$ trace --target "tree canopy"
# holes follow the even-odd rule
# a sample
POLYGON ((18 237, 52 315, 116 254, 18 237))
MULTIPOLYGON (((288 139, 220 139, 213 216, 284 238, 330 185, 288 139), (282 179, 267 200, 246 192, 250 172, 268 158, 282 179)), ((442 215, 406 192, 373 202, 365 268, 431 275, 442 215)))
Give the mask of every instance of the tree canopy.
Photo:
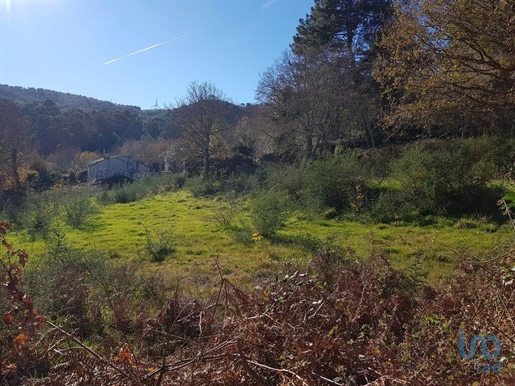
POLYGON ((452 133, 459 132, 470 135, 493 131, 502 132, 513 131, 513 120, 515 116, 515 5, 512 1, 496 0, 419 0, 396 4, 395 20, 383 33, 380 45, 382 53, 376 64, 375 78, 381 85, 383 96, 389 105, 383 121, 388 125, 399 128, 413 125, 427 129, 437 129, 452 133))
POLYGON ((211 172, 211 159, 217 145, 222 145, 224 141, 222 133, 228 129, 232 123, 231 112, 235 106, 229 102, 223 91, 210 82, 193 82, 189 84, 185 97, 177 102, 176 108, 169 110, 173 120, 177 126, 182 140, 184 144, 188 149, 192 158, 199 156, 202 160, 202 165, 204 174, 209 175, 211 172))
POLYGON ((300 20, 292 47, 295 52, 302 53, 307 47, 331 46, 341 51, 345 51, 350 57, 362 60, 368 56, 374 44, 376 34, 384 24, 391 11, 391 0, 315 0, 315 5, 311 9, 311 13, 304 19, 300 20))

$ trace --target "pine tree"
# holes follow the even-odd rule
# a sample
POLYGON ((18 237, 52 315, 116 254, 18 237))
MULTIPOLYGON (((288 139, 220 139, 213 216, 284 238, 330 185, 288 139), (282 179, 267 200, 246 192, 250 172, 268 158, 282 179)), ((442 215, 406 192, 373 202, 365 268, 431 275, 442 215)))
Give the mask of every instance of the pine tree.
POLYGON ((330 46, 339 50, 345 50, 351 58, 359 60, 367 59, 374 47, 376 35, 392 14, 392 5, 390 0, 315 0, 315 6, 311 8, 311 13, 305 19, 301 19, 299 23, 292 48, 296 53, 301 53, 309 47, 330 46))

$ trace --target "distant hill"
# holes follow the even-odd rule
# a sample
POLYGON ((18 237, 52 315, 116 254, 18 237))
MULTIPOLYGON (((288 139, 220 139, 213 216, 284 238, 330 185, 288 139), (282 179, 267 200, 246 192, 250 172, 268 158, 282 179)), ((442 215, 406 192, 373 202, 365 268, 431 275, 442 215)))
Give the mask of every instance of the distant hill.
POLYGON ((42 103, 46 100, 52 100, 61 111, 75 108, 88 111, 93 110, 99 111, 106 110, 128 110, 132 112, 141 112, 140 107, 135 106, 121 105, 88 97, 38 88, 28 88, 4 85, 0 84, 0 98, 4 98, 14 102, 20 105, 25 105, 35 103, 42 103))

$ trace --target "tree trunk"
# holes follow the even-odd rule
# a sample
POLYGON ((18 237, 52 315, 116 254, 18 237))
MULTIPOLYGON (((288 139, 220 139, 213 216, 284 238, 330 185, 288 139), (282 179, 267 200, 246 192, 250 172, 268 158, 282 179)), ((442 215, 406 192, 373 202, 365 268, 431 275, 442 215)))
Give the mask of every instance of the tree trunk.
POLYGON ((312 158, 313 154, 313 139, 311 135, 309 134, 307 135, 306 136, 306 158, 308 159, 312 158))
POLYGON ((373 134, 370 123, 367 119, 363 119, 363 125, 366 133, 367 141, 367 145, 370 147, 375 148, 375 143, 374 139, 373 134))
POLYGON ((203 154, 204 162, 204 174, 206 177, 211 175, 211 167, 210 152, 209 147, 206 147, 204 150, 204 156, 203 154))

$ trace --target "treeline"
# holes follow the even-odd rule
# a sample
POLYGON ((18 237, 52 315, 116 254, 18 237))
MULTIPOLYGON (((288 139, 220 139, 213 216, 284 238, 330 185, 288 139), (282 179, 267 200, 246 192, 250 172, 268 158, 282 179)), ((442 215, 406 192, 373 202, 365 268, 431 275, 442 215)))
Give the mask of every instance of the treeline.
POLYGON ((59 109, 64 110, 75 108, 85 110, 95 110, 99 111, 104 110, 128 110, 132 112, 138 112, 142 110, 136 106, 121 105, 84 96, 50 90, 39 88, 24 87, 3 85, 0 84, 0 98, 7 99, 19 105, 23 105, 35 103, 42 104, 49 99, 58 105, 59 109))
POLYGON ((128 110, 122 111, 118 110, 86 111, 75 108, 61 111, 53 101, 47 100, 42 104, 32 104, 22 107, 22 114, 30 120, 30 140, 35 146, 40 155, 47 157, 65 149, 77 149, 81 151, 99 152, 104 150, 108 151, 128 140, 140 139, 144 132, 143 124, 138 114, 128 110))

